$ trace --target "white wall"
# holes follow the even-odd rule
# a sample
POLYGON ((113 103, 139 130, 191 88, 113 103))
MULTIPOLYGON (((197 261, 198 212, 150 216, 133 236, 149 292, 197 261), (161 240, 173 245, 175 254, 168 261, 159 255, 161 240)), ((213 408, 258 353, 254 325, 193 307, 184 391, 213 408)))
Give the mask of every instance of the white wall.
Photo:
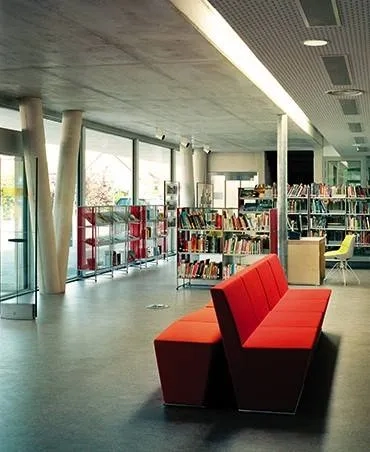
POLYGON ((208 156, 208 170, 210 173, 215 172, 250 172, 257 171, 259 178, 259 183, 264 183, 265 179, 265 161, 264 152, 257 152, 253 153, 249 152, 241 153, 211 153, 208 156))

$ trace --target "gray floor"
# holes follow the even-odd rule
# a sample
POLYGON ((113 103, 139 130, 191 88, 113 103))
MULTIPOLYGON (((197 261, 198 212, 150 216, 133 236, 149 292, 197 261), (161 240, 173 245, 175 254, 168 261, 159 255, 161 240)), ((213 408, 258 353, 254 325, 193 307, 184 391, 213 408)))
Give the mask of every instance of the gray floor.
POLYGON ((215 451, 370 451, 370 271, 358 271, 362 286, 331 284, 334 290, 324 325, 325 334, 322 338, 307 381, 299 411, 296 416, 255 415, 229 411, 163 408, 153 349, 153 338, 175 318, 209 301, 209 292, 205 289, 175 289, 175 264, 174 260, 142 270, 131 270, 129 275, 118 274, 112 279, 108 276, 99 276, 97 284, 92 279, 69 284, 64 296, 41 296, 39 302, 39 318, 35 321, 0 320, 0 451, 17 451, 202 451, 208 449, 215 451), (145 307, 152 303, 168 303, 169 309, 151 310, 145 307))

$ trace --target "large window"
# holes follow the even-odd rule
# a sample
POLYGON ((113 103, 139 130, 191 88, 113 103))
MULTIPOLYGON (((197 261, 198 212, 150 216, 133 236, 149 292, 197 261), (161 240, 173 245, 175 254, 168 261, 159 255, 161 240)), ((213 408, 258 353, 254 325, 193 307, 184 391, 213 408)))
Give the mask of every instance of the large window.
POLYGON ((164 203, 164 181, 170 180, 171 157, 171 153, 169 149, 145 143, 140 143, 139 148, 139 202, 142 203, 156 205, 164 203))
POLYGON ((85 165, 86 170, 85 191, 85 205, 93 206, 118 204, 123 205, 132 203, 132 140, 88 129, 86 131, 86 142, 85 165))

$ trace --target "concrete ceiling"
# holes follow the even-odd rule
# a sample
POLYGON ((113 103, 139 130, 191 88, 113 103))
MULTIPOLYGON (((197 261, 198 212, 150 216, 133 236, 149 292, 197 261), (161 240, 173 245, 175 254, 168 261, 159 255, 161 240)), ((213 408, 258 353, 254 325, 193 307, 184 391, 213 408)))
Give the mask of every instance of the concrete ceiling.
MULTIPOLYGON (((0 94, 5 98, 40 95, 46 108, 59 112, 65 109, 83 109, 85 118, 154 137, 158 129, 163 130, 170 141, 179 142, 182 137, 193 138, 197 146, 207 145, 215 152, 259 151, 276 148, 276 131, 277 115, 282 112, 273 103, 201 36, 197 30, 166 0, 13 0, 0 3, 0 94)), ((352 135, 347 126, 348 118, 342 114, 337 100, 322 96, 323 88, 331 88, 323 79, 322 61, 318 54, 331 50, 303 49, 300 43, 289 41, 300 19, 295 0, 259 0, 241 1, 212 1, 225 16, 311 119, 318 130, 339 149, 346 151, 351 148, 352 135), (273 15, 281 7, 282 13, 273 15)), ((289 145, 290 149, 309 149, 313 147, 312 139, 290 122, 289 145)), ((361 66, 352 71, 353 79, 367 91, 368 83, 368 66, 362 78, 358 78, 358 69, 366 67, 363 61, 361 66)), ((349 51, 367 35, 361 34, 368 25, 366 16, 358 26, 358 38, 343 50, 349 51)), ((361 120, 369 127, 366 92, 361 101, 361 120)), ((293 35, 300 41, 310 33, 302 25, 293 35)), ((351 15, 344 7, 352 26, 358 18, 357 13, 351 15)), ((366 3, 354 0, 339 2, 344 5, 366 3)), ((363 57, 364 42, 354 56, 363 57)), ((327 36, 333 40, 336 36, 333 30, 327 36)), ((343 46, 347 45, 342 29, 343 46)))
POLYGON ((369 149, 370 137, 370 55, 369 51, 370 39, 370 0, 209 0, 213 5, 247 44, 253 52, 270 71, 306 114, 314 125, 337 150, 342 155, 359 155, 354 145, 357 140, 364 143, 360 152, 369 149), (334 97, 325 93, 329 90, 349 89, 353 88, 364 90, 364 94, 352 101, 356 109, 355 114, 349 110, 345 112, 342 106, 346 106, 346 96, 334 97), (329 41, 325 47, 305 47, 302 42, 307 39, 324 39, 329 41), (330 12, 337 13, 339 20, 334 24, 328 25, 330 12), (349 123, 360 123, 362 132, 351 132, 349 123), (345 67, 337 63, 345 61, 345 67))

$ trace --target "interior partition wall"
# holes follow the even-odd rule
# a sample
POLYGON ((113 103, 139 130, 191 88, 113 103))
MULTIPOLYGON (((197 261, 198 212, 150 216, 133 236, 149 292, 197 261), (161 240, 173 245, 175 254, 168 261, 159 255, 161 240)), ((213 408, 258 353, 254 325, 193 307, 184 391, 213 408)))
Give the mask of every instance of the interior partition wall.
POLYGON ((228 172, 226 173, 211 173, 210 176, 211 183, 213 186, 213 207, 218 208, 238 208, 238 188, 254 188, 259 182, 258 174, 255 172, 228 172))

